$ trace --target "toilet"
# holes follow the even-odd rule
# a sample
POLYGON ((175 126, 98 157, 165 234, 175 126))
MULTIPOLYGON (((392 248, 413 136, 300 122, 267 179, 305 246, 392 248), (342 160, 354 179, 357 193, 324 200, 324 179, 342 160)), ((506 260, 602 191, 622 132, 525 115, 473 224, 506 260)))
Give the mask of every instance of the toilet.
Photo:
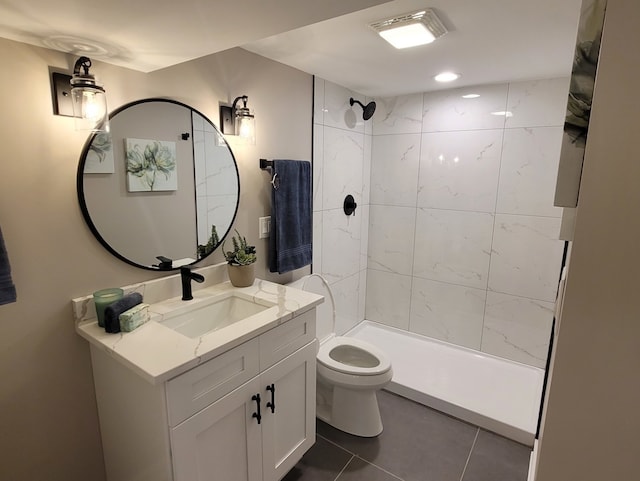
POLYGON ((381 350, 365 341, 335 335, 335 305, 330 287, 324 278, 317 274, 312 274, 293 282, 289 286, 324 296, 324 302, 316 308, 316 331, 320 345, 317 357, 316 416, 339 430, 361 437, 373 437, 379 435, 383 429, 376 395, 377 391, 387 385, 392 380, 392 369, 390 360, 381 350))

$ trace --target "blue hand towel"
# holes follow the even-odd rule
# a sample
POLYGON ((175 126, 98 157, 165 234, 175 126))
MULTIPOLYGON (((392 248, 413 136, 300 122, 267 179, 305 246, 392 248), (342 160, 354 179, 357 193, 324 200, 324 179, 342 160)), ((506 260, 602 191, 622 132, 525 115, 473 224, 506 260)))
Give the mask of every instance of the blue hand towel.
POLYGON ((133 307, 143 302, 143 298, 141 294, 137 292, 133 292, 124 296, 120 299, 109 305, 105 308, 104 315, 105 331, 108 333, 116 333, 120 332, 120 327, 119 316, 133 307))
POLYGON ((307 161, 285 160, 273 160, 273 173, 276 187, 272 188, 272 206, 270 244, 270 271, 282 273, 288 272, 310 264, 312 260, 312 212, 311 189, 311 164, 307 161))
POLYGON ((11 276, 11 269, 1 229, 0 230, 0 305, 16 302, 17 297, 15 285, 13 283, 11 276))

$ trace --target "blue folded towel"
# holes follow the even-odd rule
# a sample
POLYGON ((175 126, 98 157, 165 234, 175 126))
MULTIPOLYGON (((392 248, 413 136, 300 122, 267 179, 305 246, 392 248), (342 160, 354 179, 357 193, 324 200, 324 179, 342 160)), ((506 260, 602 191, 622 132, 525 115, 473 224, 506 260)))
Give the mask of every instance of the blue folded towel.
POLYGON ((11 277, 11 269, 1 229, 0 230, 0 305, 16 302, 17 296, 16 289, 11 277))
POLYGON ((119 316, 133 307, 141 303, 143 299, 142 294, 134 292, 124 296, 120 299, 109 305, 105 308, 104 317, 105 331, 109 333, 116 333, 120 332, 120 327, 119 316))
POLYGON ((284 273, 310 264, 312 260, 312 212, 311 189, 311 164, 307 161, 285 160, 273 160, 273 172, 277 188, 272 188, 272 203, 271 230, 269 248, 270 272, 284 273))

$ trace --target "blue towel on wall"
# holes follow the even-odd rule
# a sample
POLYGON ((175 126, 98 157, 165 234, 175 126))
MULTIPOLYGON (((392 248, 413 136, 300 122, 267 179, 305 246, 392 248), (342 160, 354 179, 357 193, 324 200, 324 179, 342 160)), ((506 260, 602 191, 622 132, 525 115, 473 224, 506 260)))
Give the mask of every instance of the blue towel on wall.
POLYGON ((274 160, 272 173, 275 177, 275 186, 272 190, 272 205, 269 263, 271 272, 285 273, 312 263, 312 212, 311 189, 311 164, 307 161, 283 160, 274 160))
POLYGON ((0 230, 0 305, 11 303, 16 301, 16 290, 11 277, 11 269, 1 229, 0 230))

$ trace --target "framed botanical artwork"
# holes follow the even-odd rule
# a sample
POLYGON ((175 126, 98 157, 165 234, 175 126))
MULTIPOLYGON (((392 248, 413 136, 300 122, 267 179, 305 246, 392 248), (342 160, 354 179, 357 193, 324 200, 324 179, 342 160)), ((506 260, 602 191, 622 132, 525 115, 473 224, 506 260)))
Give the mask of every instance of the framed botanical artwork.
POLYGON ((554 202, 554 206, 573 208, 577 206, 583 164, 599 56, 600 46, 606 10, 607 0, 583 0, 578 27, 576 45, 570 82, 568 99, 554 202))
POLYGON ((128 192, 177 191, 176 142, 142 139, 126 138, 125 143, 125 151, 128 192))
POLYGON ((107 132, 101 132, 96 134, 92 140, 86 155, 84 171, 85 174, 115 173, 115 168, 111 134, 107 132))

